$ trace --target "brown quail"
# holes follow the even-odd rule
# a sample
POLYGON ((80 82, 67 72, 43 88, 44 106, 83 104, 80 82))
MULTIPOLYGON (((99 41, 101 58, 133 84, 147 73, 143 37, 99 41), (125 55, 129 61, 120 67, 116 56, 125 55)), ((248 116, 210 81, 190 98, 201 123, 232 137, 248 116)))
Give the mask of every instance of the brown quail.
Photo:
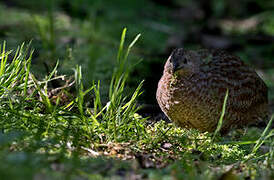
POLYGON ((268 114, 268 108, 267 87, 263 81, 256 73, 253 69, 249 67, 236 56, 231 55, 223 51, 217 50, 197 50, 199 51, 184 50, 183 48, 174 50, 168 59, 165 65, 163 75, 159 82, 156 97, 159 104, 162 110, 168 117, 172 121, 182 127, 189 128, 194 128, 203 132, 206 131, 211 132, 216 129, 221 113, 225 95, 228 89, 228 98, 224 117, 221 132, 225 133, 234 127, 241 127, 250 123, 254 123, 260 120, 264 120, 268 114))

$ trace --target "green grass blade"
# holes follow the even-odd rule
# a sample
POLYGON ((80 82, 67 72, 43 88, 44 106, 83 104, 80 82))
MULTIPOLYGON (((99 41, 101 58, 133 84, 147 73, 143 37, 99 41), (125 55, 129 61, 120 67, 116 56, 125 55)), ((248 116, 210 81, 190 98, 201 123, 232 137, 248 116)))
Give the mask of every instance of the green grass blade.
POLYGON ((125 28, 124 28, 122 33, 120 43, 118 52, 117 56, 117 60, 119 64, 120 63, 123 50, 124 46, 125 38, 127 29, 125 28))
POLYGON ((274 113, 271 118, 263 132, 260 137, 257 141, 257 142, 253 148, 251 154, 253 154, 257 152, 257 151, 260 147, 265 141, 268 137, 271 137, 272 135, 272 133, 271 132, 274 132, 272 131, 270 131, 270 135, 270 136, 267 134, 267 133, 271 126, 274 118, 274 113))
POLYGON ((222 111, 220 118, 218 122, 218 124, 213 136, 212 141, 214 140, 217 134, 221 129, 223 123, 223 119, 225 114, 226 107, 229 91, 228 89, 227 89, 224 100, 223 104, 222 111))

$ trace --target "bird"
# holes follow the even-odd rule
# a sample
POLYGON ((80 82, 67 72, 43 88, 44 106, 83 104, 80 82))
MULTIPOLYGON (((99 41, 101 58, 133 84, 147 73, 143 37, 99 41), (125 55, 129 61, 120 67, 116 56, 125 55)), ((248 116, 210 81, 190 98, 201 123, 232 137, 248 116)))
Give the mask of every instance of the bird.
POLYGON ((202 132, 213 132, 216 130, 223 108, 225 96, 227 96, 226 106, 221 129, 221 134, 227 134, 232 128, 242 128, 249 124, 258 122, 265 121, 268 116, 268 88, 264 82, 253 69, 243 62, 239 57, 222 50, 207 49, 193 50, 187 50, 183 48, 176 48, 171 54, 165 64, 163 74, 158 83, 156 98, 161 109, 170 120, 181 127, 189 129, 196 129, 202 132))

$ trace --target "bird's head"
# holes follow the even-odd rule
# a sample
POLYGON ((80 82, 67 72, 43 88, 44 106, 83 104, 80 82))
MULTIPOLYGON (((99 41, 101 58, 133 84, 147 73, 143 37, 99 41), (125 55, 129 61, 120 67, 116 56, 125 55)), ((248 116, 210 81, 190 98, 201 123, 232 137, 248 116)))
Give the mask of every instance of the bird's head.
POLYGON ((182 48, 180 48, 173 50, 173 51, 168 59, 166 64, 165 66, 165 70, 174 75, 181 77, 188 77, 199 70, 199 68, 202 62, 203 57, 202 57, 201 53, 200 53, 196 51, 186 50, 182 48))

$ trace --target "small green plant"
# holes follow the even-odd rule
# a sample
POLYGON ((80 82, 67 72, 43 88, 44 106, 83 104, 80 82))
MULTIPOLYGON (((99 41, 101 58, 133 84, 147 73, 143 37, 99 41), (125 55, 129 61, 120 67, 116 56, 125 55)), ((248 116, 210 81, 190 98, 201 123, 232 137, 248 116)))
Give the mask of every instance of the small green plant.
MULTIPOLYGON (((124 93, 129 70, 127 63, 127 58, 131 49, 140 36, 138 34, 126 50, 124 48, 126 29, 123 30, 117 58, 117 64, 114 70, 109 90, 109 98, 108 102, 104 104, 101 102, 100 81, 85 91, 82 81, 82 74, 80 65, 76 67, 75 72, 76 98, 68 103, 64 106, 59 106, 60 97, 53 103, 51 97, 48 85, 50 81, 64 78, 64 76, 57 76, 58 62, 52 71, 44 80, 40 81, 30 72, 32 50, 28 58, 23 45, 16 51, 13 61, 8 64, 7 61, 10 51, 6 52, 4 42, 2 50, 0 76, 1 89, 0 90, 2 99, 7 96, 7 101, 2 101, 2 114, 9 116, 14 116, 10 120, 16 119, 16 121, 8 125, 11 130, 19 127, 23 130, 27 130, 34 133, 38 139, 46 137, 49 138, 57 137, 62 139, 67 142, 72 141, 74 146, 84 145, 86 141, 101 141, 105 142, 114 140, 115 141, 136 140, 144 136, 144 119, 136 113, 139 108, 137 105, 137 99, 141 94, 142 81, 130 97, 124 93), (93 107, 90 108, 86 106, 85 97, 89 92, 93 98, 93 107), (23 96, 16 103, 13 97, 17 97, 22 89, 23 96), (76 107, 78 110, 79 114, 72 113, 76 107), (31 113, 27 109, 31 108, 31 113), (83 141, 82 137, 87 138, 83 141)), ((3 127, 7 127, 7 122, 2 120, 3 127)), ((3 130, 8 132, 8 127, 3 130)))
POLYGON ((129 72, 129 68, 127 64, 127 59, 130 51, 133 46, 139 38, 140 34, 135 37, 135 38, 129 46, 125 52, 124 46, 126 31, 124 28, 121 38, 121 40, 117 57, 117 66, 115 67, 109 89, 109 101, 103 106, 101 101, 100 94, 100 82, 93 88, 94 96, 94 111, 90 113, 91 118, 103 131, 107 133, 107 141, 114 140, 116 141, 137 139, 145 134, 143 125, 144 119, 142 118, 136 113, 138 109, 136 102, 141 93, 142 81, 138 86, 129 99, 124 93, 125 87, 129 72), (97 118, 100 116, 102 118, 97 118))

